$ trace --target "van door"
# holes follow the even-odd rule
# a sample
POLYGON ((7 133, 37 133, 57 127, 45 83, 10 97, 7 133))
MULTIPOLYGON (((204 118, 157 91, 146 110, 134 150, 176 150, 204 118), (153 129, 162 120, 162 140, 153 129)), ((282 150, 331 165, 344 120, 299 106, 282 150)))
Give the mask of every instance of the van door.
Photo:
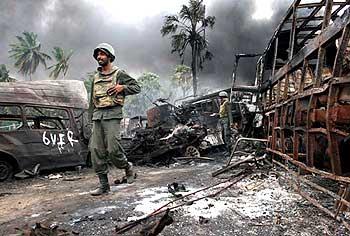
POLYGON ((31 155, 37 156, 38 163, 40 163, 43 169, 49 169, 69 166, 80 165, 84 164, 84 160, 80 154, 81 148, 77 136, 79 135, 74 133, 73 122, 71 117, 66 109, 32 106, 26 106, 24 110, 26 124, 29 126, 27 137, 30 137, 27 144, 30 144, 30 149, 31 155))

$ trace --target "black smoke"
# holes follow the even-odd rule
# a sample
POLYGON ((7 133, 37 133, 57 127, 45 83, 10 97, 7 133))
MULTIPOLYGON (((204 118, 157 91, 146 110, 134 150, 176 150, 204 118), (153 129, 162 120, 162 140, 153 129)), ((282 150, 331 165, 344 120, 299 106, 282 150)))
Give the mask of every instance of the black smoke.
MULTIPOLYGON (((20 79, 24 79, 22 75, 18 74, 13 66, 13 60, 8 58, 9 44, 16 41, 15 35, 19 35, 24 31, 32 31, 38 34, 44 51, 51 52, 53 45, 75 50, 67 77, 73 79, 81 79, 86 77, 86 73, 95 70, 96 64, 92 57, 92 50, 99 42, 109 42, 116 48, 118 65, 137 77, 143 72, 149 71, 160 75, 163 81, 168 80, 175 65, 181 62, 177 55, 170 53, 170 38, 162 38, 160 32, 164 17, 163 13, 148 19, 141 25, 135 26, 110 23, 108 17, 104 14, 103 9, 94 8, 88 3, 82 0, 78 1, 60 0, 53 7, 52 1, 46 0, 27 1, 15 0, 1 0, 0 5, 0 64, 6 64, 12 75, 20 79)), ((207 30, 207 37, 210 42, 210 49, 214 55, 213 60, 206 63, 204 70, 199 73, 200 87, 222 88, 229 86, 231 82, 232 68, 235 53, 254 53, 263 51, 275 28, 292 0, 275 0, 273 17, 269 20, 252 20, 255 5, 253 0, 217 0, 208 7, 207 14, 216 16, 216 22, 214 30, 207 30)), ((253 62, 240 67, 240 82, 247 83, 253 82, 253 62)), ((40 68, 33 78, 40 79, 47 78, 49 73, 40 68)), ((185 62, 190 66, 190 60, 185 62)))

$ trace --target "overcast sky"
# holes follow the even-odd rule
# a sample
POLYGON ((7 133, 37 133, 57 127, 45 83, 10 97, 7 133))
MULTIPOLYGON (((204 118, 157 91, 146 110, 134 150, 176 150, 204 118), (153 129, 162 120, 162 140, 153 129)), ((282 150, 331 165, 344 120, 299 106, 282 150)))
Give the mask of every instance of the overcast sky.
MULTIPOLYGON (((136 78, 143 72, 152 72, 160 75, 162 80, 166 81, 172 73, 173 68, 181 62, 178 56, 170 53, 170 39, 161 37, 160 31, 165 15, 176 14, 180 9, 182 4, 187 4, 188 0, 94 0, 0 0, 0 64, 6 64, 12 75, 18 78, 23 78, 13 66, 14 61, 8 58, 9 43, 17 42, 15 36, 20 34, 24 31, 32 31, 37 33, 44 52, 50 53, 53 46, 60 46, 67 50, 73 49, 74 53, 71 59, 71 67, 68 73, 68 79, 81 79, 86 77, 86 73, 96 69, 96 64, 92 56, 93 49, 99 42, 107 42, 113 45, 117 53, 117 64, 136 78)), ((213 60, 205 64, 205 69, 199 73, 200 86, 221 88, 229 86, 231 81, 232 67, 235 53, 254 53, 263 51, 274 30, 292 1, 291 0, 203 0, 207 6, 207 15, 213 15, 217 18, 214 30, 207 30, 207 37, 210 43, 210 49, 214 55, 213 60)), ((252 82, 252 63, 243 66, 242 73, 240 80, 244 83, 252 82)), ((32 78, 41 79, 47 78, 48 74, 41 66, 32 78)), ((184 64, 191 65, 188 57, 184 64)), ((48 62, 49 66, 54 62, 48 62)))

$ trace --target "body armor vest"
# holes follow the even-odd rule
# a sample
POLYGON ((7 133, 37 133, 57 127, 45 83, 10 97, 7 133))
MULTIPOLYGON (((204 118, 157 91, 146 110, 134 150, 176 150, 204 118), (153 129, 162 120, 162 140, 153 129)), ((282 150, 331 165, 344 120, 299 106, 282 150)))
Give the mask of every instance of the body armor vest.
POLYGON ((94 77, 93 86, 93 101, 96 108, 101 108, 110 107, 118 105, 123 106, 124 104, 124 96, 121 94, 108 95, 107 91, 108 89, 114 86, 118 83, 117 78, 117 76, 120 71, 118 68, 114 73, 109 76, 102 76, 98 74, 97 73, 94 77))

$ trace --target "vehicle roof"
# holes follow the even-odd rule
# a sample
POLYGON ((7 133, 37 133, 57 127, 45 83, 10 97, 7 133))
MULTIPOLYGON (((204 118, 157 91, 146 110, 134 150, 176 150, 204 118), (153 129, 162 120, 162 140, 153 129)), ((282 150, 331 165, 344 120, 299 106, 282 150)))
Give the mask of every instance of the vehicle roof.
POLYGON ((86 89, 84 85, 83 81, 73 80, 39 80, 37 81, 28 81, 6 82, 0 82, 0 101, 9 104, 25 104, 38 105, 51 106, 75 108, 88 109, 88 97, 86 89))

